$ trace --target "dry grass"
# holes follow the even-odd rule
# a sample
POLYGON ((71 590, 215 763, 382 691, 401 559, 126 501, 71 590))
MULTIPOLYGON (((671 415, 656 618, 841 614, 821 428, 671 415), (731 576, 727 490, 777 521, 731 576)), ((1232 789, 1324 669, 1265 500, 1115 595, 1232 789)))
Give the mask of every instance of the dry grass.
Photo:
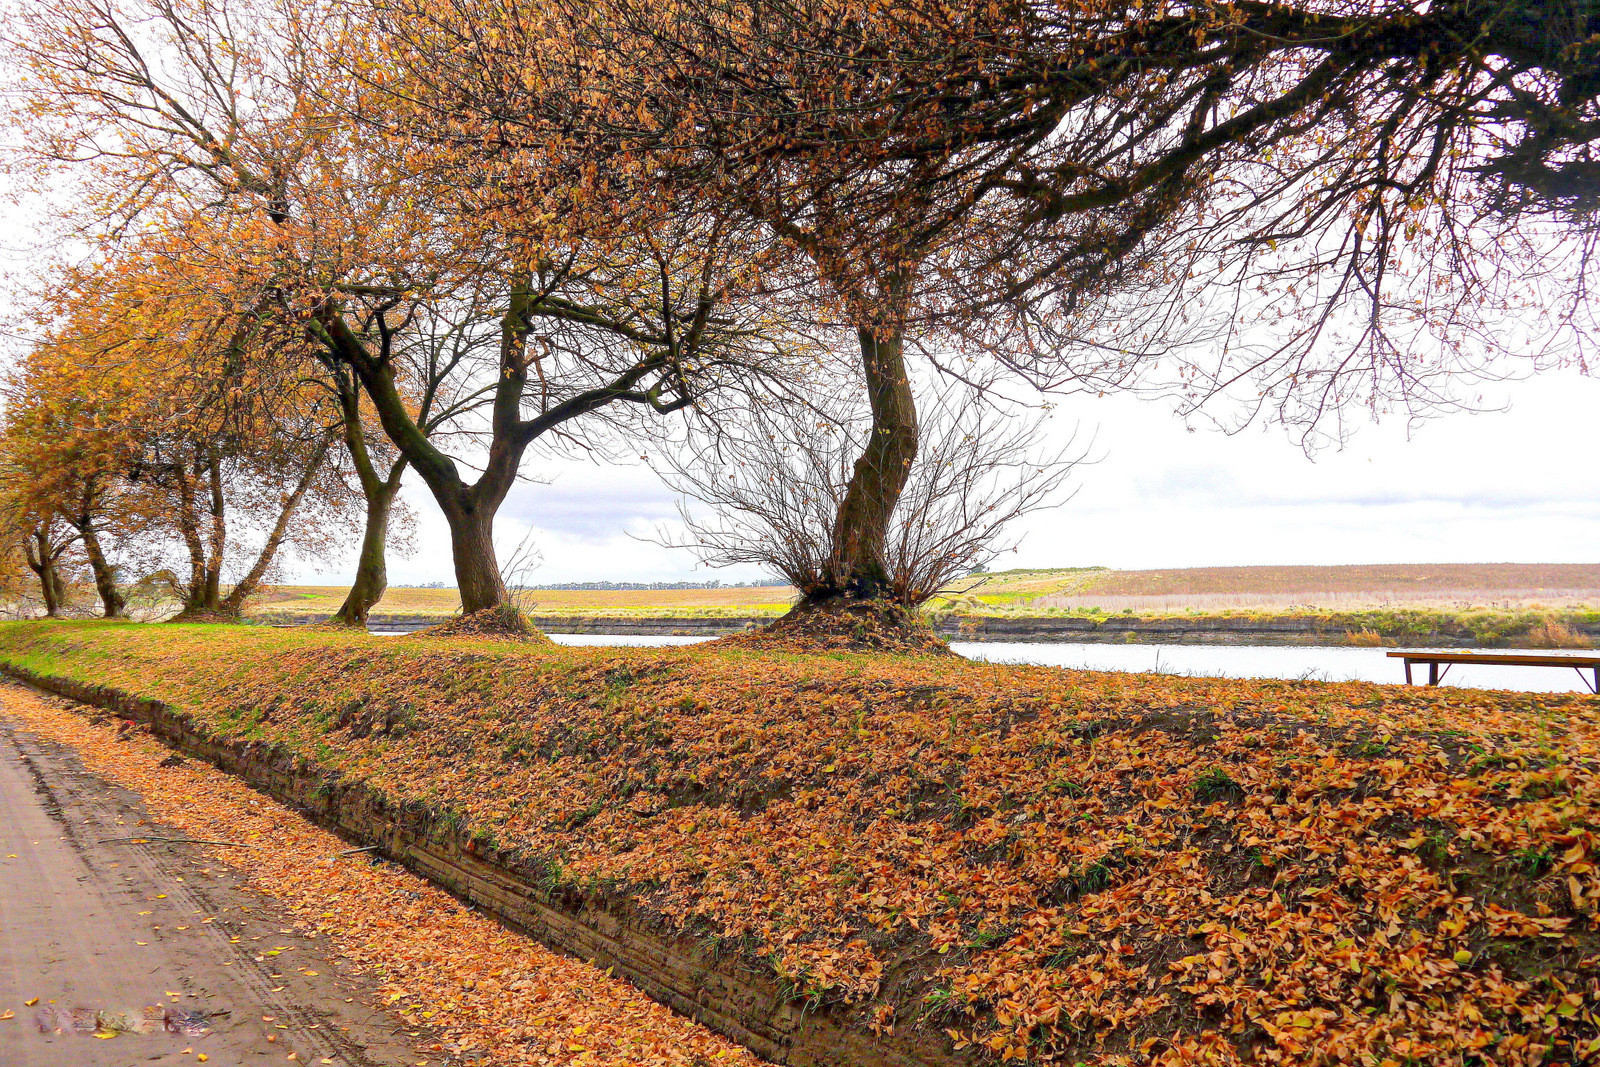
POLYGON ((1275 614, 1360 612, 1378 609, 1405 609, 1441 612, 1456 612, 1479 609, 1572 611, 1600 605, 1600 590, 1564 590, 1464 588, 1437 594, 1407 594, 1404 590, 1331 591, 1283 593, 1255 592, 1133 595, 1091 593, 1043 596, 1029 602, 1027 607, 1084 610, 1096 608, 1108 613, 1159 614, 1246 612, 1275 614))
POLYGON ((1531 647, 1558 649, 1584 649, 1594 647, 1594 643, 1587 635, 1575 632, 1560 621, 1552 618, 1548 618, 1529 632, 1531 647))
POLYGON ((1558 596, 1581 592, 1591 596, 1600 591, 1600 564, 1411 564, 1307 566, 1255 566, 1100 572, 1086 591, 1101 595, 1273 594, 1278 595, 1384 594, 1408 598, 1452 596, 1463 590, 1489 594, 1558 596))
POLYGON ((1397 564, 1389 565, 1228 567, 1125 571, 1099 569, 1010 571, 955 582, 947 598, 959 609, 972 610, 972 604, 1027 609, 1099 610, 1140 614, 1211 613, 1250 611, 1270 613, 1363 611, 1383 607, 1455 612, 1474 608, 1570 610, 1600 604, 1600 564, 1397 564))

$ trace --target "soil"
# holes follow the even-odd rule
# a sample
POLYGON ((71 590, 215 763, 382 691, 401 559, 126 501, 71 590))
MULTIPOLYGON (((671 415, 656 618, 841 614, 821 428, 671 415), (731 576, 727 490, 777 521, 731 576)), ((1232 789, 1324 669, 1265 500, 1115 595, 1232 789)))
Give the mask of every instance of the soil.
POLYGON ((708 643, 706 647, 729 647, 754 650, 798 653, 855 652, 956 656, 923 618, 897 605, 879 601, 835 599, 821 602, 801 602, 779 619, 759 629, 722 638, 708 643))
POLYGON ((291 922, 272 900, 246 888, 243 876, 182 840, 187 835, 152 822, 138 797, 85 771, 72 749, 36 738, 0 718, 0 1002, 0 1062, 12 1067, 126 1067, 130 1064, 193 1064, 201 1054, 218 1066, 289 1061, 362 1067, 436 1061, 393 1035, 394 1023, 365 1005, 375 996, 365 985, 342 975, 319 941, 288 932, 291 922), (207 1015, 205 1033, 180 1031, 207 1015))
POLYGON ((486 609, 455 618, 445 623, 417 631, 413 636, 430 637, 490 637, 500 639, 513 639, 549 643, 549 639, 530 624, 525 616, 514 608, 503 607, 486 609))

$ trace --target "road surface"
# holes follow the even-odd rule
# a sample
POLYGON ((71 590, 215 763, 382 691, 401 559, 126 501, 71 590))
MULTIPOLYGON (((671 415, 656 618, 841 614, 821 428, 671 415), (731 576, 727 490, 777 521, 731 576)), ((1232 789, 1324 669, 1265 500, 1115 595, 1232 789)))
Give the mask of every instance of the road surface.
POLYGON ((416 1050, 386 1017, 371 1007, 367 988, 342 976, 319 942, 295 936, 270 899, 242 887, 243 878, 193 845, 129 840, 186 836, 151 824, 137 796, 85 772, 72 749, 34 738, 0 715, 0 1065, 7 1067, 125 1067, 206 1062, 208 1067, 291 1063, 379 1067, 441 1062, 416 1050), (181 1022, 180 1012, 213 1014, 206 1034, 108 1029, 134 1017, 181 1022))

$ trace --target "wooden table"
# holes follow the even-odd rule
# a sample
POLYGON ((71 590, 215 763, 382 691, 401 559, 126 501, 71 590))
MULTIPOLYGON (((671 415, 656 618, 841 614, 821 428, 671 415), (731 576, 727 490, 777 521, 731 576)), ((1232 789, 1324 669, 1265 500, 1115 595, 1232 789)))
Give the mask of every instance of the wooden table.
POLYGON ((1389 658, 1403 659, 1407 684, 1412 684, 1412 666, 1415 662, 1428 664, 1428 685, 1439 685, 1451 665, 1467 663, 1494 665, 1556 667, 1575 669, 1591 691, 1600 694, 1600 655, 1573 656, 1535 653, 1514 653, 1491 651, 1470 651, 1440 652, 1417 650, 1399 650, 1386 653, 1389 658), (1586 672, 1592 672, 1592 679, 1586 672))

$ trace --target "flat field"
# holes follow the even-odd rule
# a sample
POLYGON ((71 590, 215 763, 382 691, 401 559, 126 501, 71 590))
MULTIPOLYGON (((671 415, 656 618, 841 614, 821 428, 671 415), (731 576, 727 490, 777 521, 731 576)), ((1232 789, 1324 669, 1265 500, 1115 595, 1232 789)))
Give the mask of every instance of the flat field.
MULTIPOLYGON (((1027 614, 1093 611, 1150 614, 1249 612, 1353 612, 1400 609, 1455 613, 1477 609, 1566 611, 1600 607, 1600 564, 1396 564, 1392 565, 1223 567, 1157 570, 1113 570, 1102 568, 1025 569, 970 576, 956 581, 931 605, 934 609, 1027 614)), ((794 588, 776 586, 665 590, 532 590, 522 594, 538 615, 778 615, 794 601, 794 588)), ((342 586, 276 586, 250 607, 254 614, 331 614, 344 598, 342 586)), ((450 615, 460 608, 454 589, 391 588, 376 610, 377 615, 450 615)))
MULTIPOLYGON (((1151 612, 1290 611, 1354 611, 1384 608, 1441 610, 1550 608, 1563 609, 1600 606, 1600 564, 1396 564, 1374 565, 1220 567, 1155 570, 1014 571, 997 573, 967 594, 981 603, 1014 608, 1151 612)), ((978 577, 960 583, 973 587, 978 577)))
MULTIPOLYGON (((710 589, 648 590, 530 590, 520 595, 531 614, 710 614, 721 613, 777 614, 787 609, 795 590, 785 586, 710 589)), ((339 607, 347 591, 341 586, 278 586, 252 604, 251 613, 283 613, 306 614, 331 613, 339 607)), ((449 615, 459 611, 460 603, 456 589, 389 588, 374 614, 401 615, 449 615)))
MULTIPOLYGON (((1600 700, 1587 696, 1081 672, 920 657, 761 654, 718 647, 619 649, 270 629, 51 622, 0 624, 0 663, 167 702, 210 734, 275 747, 333 779, 363 783, 514 867, 557 902, 625 901, 784 981, 798 1005, 848 1005, 859 1024, 949 1040, 973 1065, 1017 1061, 1040 1067, 1426 1064, 1513 1067, 1596 1062, 1600 1044, 1600 700)), ((419 992, 416 1010, 453 1019, 460 988, 419 992)))

